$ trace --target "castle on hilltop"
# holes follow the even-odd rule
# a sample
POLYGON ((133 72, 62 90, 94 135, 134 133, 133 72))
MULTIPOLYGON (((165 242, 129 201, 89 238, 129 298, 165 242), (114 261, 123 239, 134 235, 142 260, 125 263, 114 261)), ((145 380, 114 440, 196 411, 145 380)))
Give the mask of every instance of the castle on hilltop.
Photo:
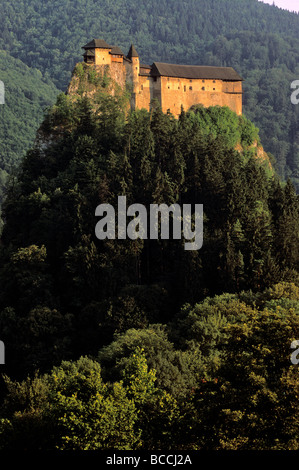
POLYGON ((194 105, 201 104, 205 107, 214 106, 227 106, 239 115, 242 114, 242 79, 232 67, 224 67, 189 65, 180 65, 155 62, 151 65, 141 64, 135 48, 132 44, 126 57, 118 46, 111 46, 101 39, 94 39, 82 47, 85 51, 83 55, 85 64, 101 67, 108 67, 116 81, 123 85, 127 82, 132 84, 131 109, 144 109, 150 110, 152 101, 157 99, 164 113, 170 112, 178 118, 182 106, 186 112, 194 105))

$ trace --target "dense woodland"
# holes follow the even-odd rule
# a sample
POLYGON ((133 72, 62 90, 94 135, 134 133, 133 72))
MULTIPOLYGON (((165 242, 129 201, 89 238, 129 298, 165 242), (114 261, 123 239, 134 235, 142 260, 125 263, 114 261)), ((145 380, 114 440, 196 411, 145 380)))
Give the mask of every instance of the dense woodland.
POLYGON ((55 102, 58 91, 50 80, 46 81, 39 70, 30 68, 21 61, 12 57, 6 51, 0 51, 0 78, 5 86, 5 104, 0 106, 0 117, 1 121, 0 136, 0 205, 2 200, 6 181, 8 177, 14 170, 27 149, 32 145, 37 130, 44 116, 44 110, 55 102))
MULTIPOLYGON (((35 93, 40 86, 40 78, 29 87, 30 101, 36 110, 30 116, 20 103, 19 92, 23 103, 23 93, 22 84, 16 92, 17 99, 12 99, 8 104, 10 116, 3 116, 13 137, 8 139, 2 127, 0 137, 6 143, 1 147, 0 168, 6 171, 7 159, 10 166, 16 164, 30 146, 34 131, 38 126, 37 117, 41 123, 44 108, 53 102, 51 81, 60 90, 65 91, 75 63, 82 60, 82 45, 94 38, 103 38, 109 43, 119 45, 126 54, 132 41, 136 46, 142 62, 164 61, 174 63, 234 66, 244 79, 244 113, 260 130, 261 139, 266 150, 274 155, 279 176, 285 181, 290 177, 298 193, 299 183, 299 107, 290 103, 290 82, 299 79, 299 16, 255 0, 149 0, 145 2, 134 0, 42 0, 15 1, 1 0, 1 17, 0 48, 30 67, 39 70, 50 89, 44 89, 42 101, 35 93), (19 120, 24 125, 16 125, 19 120)), ((0 54, 1 73, 9 67, 17 74, 18 64, 14 64, 0 54)), ((10 81, 4 73, 4 79, 10 81)))
POLYGON ((151 113, 144 110, 127 113, 128 95, 120 90, 113 96, 107 92, 106 80, 89 99, 81 86, 79 95, 59 95, 56 103, 47 113, 39 132, 37 144, 27 153, 16 176, 11 179, 3 209, 4 226, 1 240, 0 263, 0 332, 6 347, 7 362, 1 384, 0 421, 0 448, 36 450, 153 449, 238 450, 267 449, 298 450, 298 366, 290 362, 290 343, 299 337, 299 314, 298 256, 299 213, 298 198, 292 182, 282 184, 268 162, 257 158, 255 145, 260 139, 256 125, 226 108, 215 107, 206 109, 199 106, 175 119, 155 107, 151 113), (204 245, 199 251, 185 251, 183 240, 98 240, 95 235, 95 209, 101 202, 116 205, 118 195, 126 195, 128 203, 204 204, 204 245))

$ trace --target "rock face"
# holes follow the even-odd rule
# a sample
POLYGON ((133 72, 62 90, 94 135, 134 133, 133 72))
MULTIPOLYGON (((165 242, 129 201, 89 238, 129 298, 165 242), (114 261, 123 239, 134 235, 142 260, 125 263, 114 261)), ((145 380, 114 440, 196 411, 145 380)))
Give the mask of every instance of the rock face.
POLYGON ((88 97, 94 95, 99 87, 106 90, 109 94, 115 95, 115 89, 120 89, 125 90, 127 85, 127 76, 125 68, 118 63, 114 63, 109 66, 107 65, 99 65, 87 66, 82 63, 78 63, 74 69, 67 91, 67 95, 71 95, 82 94, 83 91, 88 97))
MULTIPOLYGON (((260 163, 262 165, 271 173, 274 173, 274 169, 269 156, 266 152, 260 142, 254 141, 252 145, 245 150, 253 152, 256 158, 260 163)), ((240 143, 238 143, 235 149, 241 153, 243 153, 245 149, 244 149, 240 143)))

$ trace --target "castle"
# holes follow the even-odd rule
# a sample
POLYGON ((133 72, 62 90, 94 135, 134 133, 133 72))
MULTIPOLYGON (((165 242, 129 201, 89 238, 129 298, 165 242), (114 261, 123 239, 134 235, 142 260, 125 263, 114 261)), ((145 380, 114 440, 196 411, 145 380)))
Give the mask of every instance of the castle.
POLYGON ((242 112, 242 79, 236 71, 230 67, 201 66, 193 65, 180 65, 155 62, 151 65, 141 64, 135 48, 132 44, 126 57, 118 46, 111 46, 101 39, 94 39, 82 47, 85 51, 83 55, 85 64, 108 67, 123 85, 127 81, 132 85, 131 104, 131 109, 139 109, 143 108, 150 110, 152 101, 157 99, 164 113, 170 112, 176 117, 180 116, 182 106, 186 111, 196 104, 201 104, 205 107, 214 106, 227 106, 240 116, 242 112))

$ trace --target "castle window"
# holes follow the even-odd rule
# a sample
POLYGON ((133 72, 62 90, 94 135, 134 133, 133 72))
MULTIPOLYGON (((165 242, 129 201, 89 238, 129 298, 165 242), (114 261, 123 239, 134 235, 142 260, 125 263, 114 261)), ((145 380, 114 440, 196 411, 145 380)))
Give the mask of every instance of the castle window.
POLYGON ((190 83, 192 83, 192 80, 189 80, 190 83))
POLYGON ((143 85, 141 85, 141 90, 143 90, 143 85))
POLYGON ((205 80, 202 80, 202 83, 205 83, 205 80))
POLYGON ((205 89, 205 87, 202 87, 203 92, 205 89))
POLYGON ((192 86, 189 86, 189 90, 192 90, 192 86))
POLYGON ((184 91, 186 91, 186 85, 184 85, 184 91))
POLYGON ((215 79, 214 81, 213 79, 213 83, 216 83, 215 79))
POLYGON ((212 89, 215 91, 215 88, 212 89))

